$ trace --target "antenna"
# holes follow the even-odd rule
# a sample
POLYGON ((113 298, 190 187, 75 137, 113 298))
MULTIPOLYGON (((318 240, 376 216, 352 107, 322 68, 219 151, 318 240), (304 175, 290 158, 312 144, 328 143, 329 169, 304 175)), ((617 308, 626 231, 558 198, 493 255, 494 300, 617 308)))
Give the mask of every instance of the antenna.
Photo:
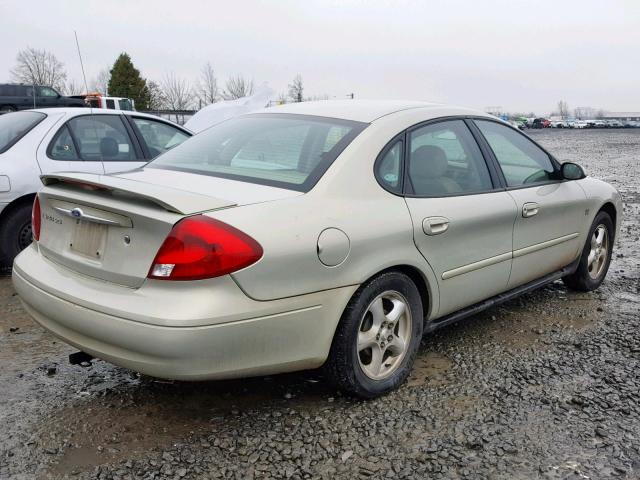
MULTIPOLYGON (((86 78, 82 57, 80 50, 78 38, 77 31, 74 30, 75 39, 79 58, 83 77, 85 88, 86 95, 89 93, 86 78)), ((90 114, 92 121, 93 119, 93 106, 89 103, 90 110, 90 114)), ((100 138, 98 136, 97 129, 95 125, 95 121, 92 122, 94 127, 96 138, 100 138)), ((103 168, 104 171, 104 165, 103 168)), ((86 103, 86 98, 85 101, 86 103)))
POLYGON ((85 88, 85 92, 89 93, 88 88, 82 57, 80 50, 78 38, 77 33, 78 32, 74 30, 75 39, 79 58, 83 77, 85 88))

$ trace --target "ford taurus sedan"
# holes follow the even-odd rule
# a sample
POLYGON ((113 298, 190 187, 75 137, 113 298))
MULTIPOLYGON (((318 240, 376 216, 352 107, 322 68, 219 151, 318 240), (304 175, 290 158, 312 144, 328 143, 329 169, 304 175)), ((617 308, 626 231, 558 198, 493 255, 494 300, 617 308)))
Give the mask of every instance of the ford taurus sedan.
POLYGON ((423 334, 560 278, 571 288, 587 292, 598 287, 606 276, 621 217, 621 200, 614 187, 585 175, 580 165, 560 162, 524 134, 492 116, 469 109, 422 103, 347 101, 289 105, 241 116, 214 126, 132 172, 107 175, 84 173, 43 175, 44 186, 33 203, 34 242, 14 262, 13 281, 28 313, 50 332, 89 355, 159 378, 194 380, 260 375, 324 366, 329 378, 347 392, 369 399, 398 387, 408 377, 423 334))

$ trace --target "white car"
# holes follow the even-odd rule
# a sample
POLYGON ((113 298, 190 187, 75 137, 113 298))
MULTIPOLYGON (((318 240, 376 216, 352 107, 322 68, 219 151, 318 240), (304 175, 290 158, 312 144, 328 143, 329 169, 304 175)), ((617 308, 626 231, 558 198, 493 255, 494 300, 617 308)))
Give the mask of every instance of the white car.
POLYGON ((560 163, 523 133, 492 116, 474 110, 415 102, 350 101, 298 103, 244 115, 215 125, 135 171, 109 175, 87 174, 46 174, 34 204, 34 243, 14 261, 13 281, 27 311, 45 328, 85 353, 157 377, 192 380, 237 377, 325 367, 330 379, 346 391, 365 397, 377 396, 397 387, 407 378, 424 332, 431 331, 560 278, 570 287, 584 292, 597 288, 605 278, 622 215, 621 197, 611 185, 586 176, 578 164, 560 163))
POLYGON ((163 119, 143 113, 79 108, 47 108, 10 113, 0 116, 0 264, 10 266, 17 253, 31 243, 31 208, 35 194, 41 186, 40 175, 66 171, 101 174, 133 169, 142 166, 153 158, 185 140, 192 135, 188 130, 163 119))

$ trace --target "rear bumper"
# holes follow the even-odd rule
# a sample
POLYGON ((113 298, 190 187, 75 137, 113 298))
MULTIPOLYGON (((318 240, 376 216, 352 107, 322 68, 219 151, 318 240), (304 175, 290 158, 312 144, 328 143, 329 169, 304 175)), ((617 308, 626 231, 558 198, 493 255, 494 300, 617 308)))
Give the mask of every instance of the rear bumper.
POLYGON ((80 276, 46 259, 32 246, 19 255, 14 263, 13 283, 28 313, 42 326, 66 342, 96 357, 155 377, 190 380, 227 378, 276 373, 318 367, 326 360, 337 323, 346 304, 357 287, 348 287, 296 297, 266 302, 254 301, 247 297, 229 277, 197 282, 182 282, 172 293, 169 282, 148 281, 138 289, 131 289, 80 276), (139 295, 147 306, 147 316, 140 310, 139 295), (194 292, 187 288, 189 283, 193 284, 194 292), (163 317, 157 314, 163 311, 167 314, 163 317))

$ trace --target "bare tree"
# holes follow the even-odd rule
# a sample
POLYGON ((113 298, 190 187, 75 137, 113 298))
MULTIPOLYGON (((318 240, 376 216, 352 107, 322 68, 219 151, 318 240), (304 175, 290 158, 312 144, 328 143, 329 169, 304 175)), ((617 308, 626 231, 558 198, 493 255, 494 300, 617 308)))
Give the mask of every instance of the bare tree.
POLYGON ((79 95, 83 93, 84 87, 81 83, 77 83, 73 78, 65 83, 62 89, 62 93, 69 96, 74 95, 79 95))
POLYGON ((160 110, 165 107, 166 101, 162 87, 158 83, 154 81, 148 81, 146 87, 148 91, 149 95, 149 110, 160 110))
MULTIPOLYGON (((161 83, 161 89, 164 100, 164 106, 169 109, 177 111, 189 109, 193 104, 194 95, 191 86, 187 80, 177 77, 172 73, 165 75, 165 76, 161 83)), ((179 114, 176 113, 176 122, 180 123, 179 114)))
POLYGON ((294 78, 292 83, 288 85, 288 94, 290 99, 294 102, 303 102, 303 83, 301 75, 297 74, 294 78))
POLYGON ((254 88, 253 80, 247 80, 241 74, 228 79, 225 85, 225 89, 221 96, 226 100, 232 100, 252 95, 254 88))
POLYGON ((200 79, 197 84, 195 94, 201 105, 208 105, 219 100, 220 96, 220 93, 216 76, 213 68, 211 64, 208 62, 202 67, 200 79))
POLYGON ((63 63, 56 58, 52 53, 42 50, 29 47, 19 51, 16 57, 16 65, 10 72, 12 80, 18 82, 27 84, 47 86, 53 87, 59 90, 63 90, 65 81, 67 77, 63 63))
POLYGON ((90 82, 89 86, 90 90, 99 92, 104 94, 108 94, 108 86, 111 76, 110 71, 111 70, 107 67, 100 70, 94 79, 90 82))
POLYGON ((276 103, 277 104, 279 105, 286 104, 288 99, 287 95, 284 93, 280 93, 277 98, 276 103))
POLYGON ((562 119, 566 119, 569 115, 570 110, 568 105, 566 101, 562 100, 560 100, 557 105, 558 114, 562 119))

